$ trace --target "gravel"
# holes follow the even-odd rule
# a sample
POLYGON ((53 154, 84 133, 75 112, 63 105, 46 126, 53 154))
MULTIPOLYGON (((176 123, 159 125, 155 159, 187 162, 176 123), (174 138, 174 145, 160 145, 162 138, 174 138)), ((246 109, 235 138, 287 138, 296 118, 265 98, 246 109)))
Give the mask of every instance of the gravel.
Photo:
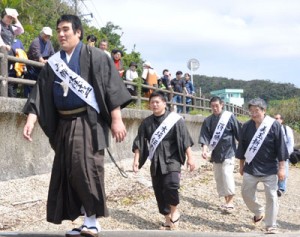
MULTIPOLYGON (((224 202, 217 195, 211 164, 201 159, 199 151, 192 151, 197 161, 197 170, 189 173, 183 166, 180 193, 181 200, 180 207, 181 216, 180 223, 180 230, 198 232, 247 232, 263 230, 264 226, 254 226, 252 222, 253 214, 248 210, 243 201, 240 194, 242 178, 237 171, 235 175, 236 185, 235 212, 229 214, 222 213, 218 207, 224 202)), ((136 174, 131 171, 132 158, 116 161, 128 173, 128 178, 122 177, 114 165, 108 161, 106 165, 105 175, 106 189, 110 217, 98 219, 104 230, 156 230, 164 219, 158 212, 156 202, 151 185, 151 181, 149 173, 149 162, 136 174)), ((44 174, 21 179, 0 182, 0 231, 22 231, 26 232, 37 231, 64 231, 82 225, 82 216, 73 222, 65 220, 60 226, 45 222, 47 195, 50 174, 44 174)), ((294 232, 300 230, 300 191, 299 187, 300 177, 300 168, 291 167, 288 183, 288 192, 280 198, 280 208, 278 218, 278 225, 282 232, 294 232)), ((258 198, 264 200, 263 186, 259 185, 258 198)))

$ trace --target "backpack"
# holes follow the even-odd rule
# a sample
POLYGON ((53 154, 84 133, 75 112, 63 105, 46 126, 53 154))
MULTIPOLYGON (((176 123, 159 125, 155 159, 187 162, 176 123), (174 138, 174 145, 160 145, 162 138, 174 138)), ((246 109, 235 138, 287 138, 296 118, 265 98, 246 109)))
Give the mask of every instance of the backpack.
MULTIPOLYGON (((14 71, 15 69, 16 75, 17 77, 21 77, 23 75, 27 73, 27 69, 26 64, 20 62, 16 62, 14 66, 14 71)), ((17 58, 28 59, 27 55, 25 51, 19 48, 15 50, 15 53, 17 58)))

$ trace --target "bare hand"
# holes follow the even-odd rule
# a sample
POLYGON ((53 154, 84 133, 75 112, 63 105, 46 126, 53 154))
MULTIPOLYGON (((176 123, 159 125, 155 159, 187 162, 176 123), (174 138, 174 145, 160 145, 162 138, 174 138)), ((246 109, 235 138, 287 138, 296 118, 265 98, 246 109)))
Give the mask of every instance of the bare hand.
POLYGON ((283 168, 279 168, 278 175, 277 173, 279 181, 283 181, 285 178, 285 169, 283 168))
POLYGON ((23 130, 23 137, 28 140, 31 141, 32 141, 31 135, 34 127, 34 125, 37 120, 37 116, 34 114, 28 114, 27 118, 26 123, 23 130))
POLYGON ((193 157, 189 157, 191 158, 188 158, 187 163, 187 167, 189 171, 193 171, 195 168, 196 167, 194 158, 193 157))
POLYGON ((243 175, 243 168, 245 167, 241 166, 239 168, 239 172, 242 177, 243 175))
POLYGON ((139 162, 138 161, 134 161, 133 164, 133 170, 136 174, 138 172, 139 168, 139 162))
POLYGON ((202 151, 202 158, 204 159, 208 159, 208 152, 206 151, 202 151))
POLYGON ((111 127, 112 135, 114 139, 115 137, 116 142, 122 142, 125 138, 127 133, 126 128, 122 120, 123 119, 118 119, 120 120, 113 120, 111 127))
POLYGON ((24 127, 23 132, 23 137, 29 141, 32 141, 32 137, 31 136, 34 126, 34 124, 32 123, 27 122, 24 127))

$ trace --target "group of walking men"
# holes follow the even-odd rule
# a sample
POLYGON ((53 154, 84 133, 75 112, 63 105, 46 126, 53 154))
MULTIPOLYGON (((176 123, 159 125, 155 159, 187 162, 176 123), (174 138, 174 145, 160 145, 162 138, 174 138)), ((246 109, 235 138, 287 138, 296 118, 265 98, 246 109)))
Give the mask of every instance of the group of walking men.
MULTIPOLYGON (((104 149, 108 147, 109 129, 116 142, 123 142, 127 132, 121 116, 121 109, 131 102, 131 97, 120 77, 113 62, 108 55, 99 49, 82 44, 83 31, 80 19, 74 15, 62 15, 57 21, 56 31, 61 50, 48 59, 40 74, 23 110, 28 117, 22 135, 30 141, 35 122, 38 121, 55 153, 47 201, 47 221, 58 224, 65 220, 74 220, 80 216, 85 216, 82 225, 67 232, 65 236, 97 236, 101 229, 97 218, 108 216, 104 185, 104 149)), ((234 209, 233 198, 235 191, 233 175, 234 157, 240 159, 240 172, 243 176, 242 194, 247 206, 254 214, 253 222, 258 223, 265 217, 267 232, 275 231, 277 226, 276 221, 278 209, 277 190, 277 181, 285 178, 285 164, 288 154, 280 124, 265 114, 267 105, 260 99, 250 100, 249 105, 251 119, 241 126, 232 113, 223 111, 223 102, 217 97, 213 97, 210 102, 213 114, 204 120, 199 140, 203 148, 203 158, 208 158, 211 151, 211 154, 219 196, 225 197, 224 209, 230 211, 234 209), (267 200, 265 211, 255 198, 257 182, 264 182, 267 200), (239 141, 238 150, 235 144, 235 140, 239 141)), ((167 111, 166 99, 163 93, 156 91, 149 96, 149 104, 153 114, 145 119, 140 125, 132 147, 134 153, 133 170, 136 172, 143 166, 147 159, 151 161, 151 174, 153 187, 159 211, 166 218, 160 229, 169 230, 179 227, 180 213, 178 208, 181 166, 186 163, 191 171, 195 169, 195 163, 191 149, 194 144, 182 117, 176 113, 167 111)))

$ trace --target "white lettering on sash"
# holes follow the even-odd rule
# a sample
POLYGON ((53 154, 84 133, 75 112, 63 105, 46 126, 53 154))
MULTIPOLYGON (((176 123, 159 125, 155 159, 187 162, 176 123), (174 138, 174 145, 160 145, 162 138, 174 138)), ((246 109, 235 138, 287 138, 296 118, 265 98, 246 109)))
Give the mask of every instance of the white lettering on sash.
POLYGON ((159 144, 170 130, 176 123, 182 117, 176 113, 172 112, 164 119, 164 120, 160 125, 155 131, 151 137, 149 144, 149 154, 148 159, 151 160, 152 160, 154 153, 159 144))
MULTIPOLYGON (((69 68, 66 64, 60 57, 60 52, 56 52, 53 56, 49 58, 48 62, 55 74, 64 82, 60 83, 65 87, 67 86, 69 88, 79 97, 92 107, 100 114, 100 110, 96 100, 94 90, 92 86, 85 80, 76 73, 69 68)), ((64 88, 64 96, 68 95, 67 94, 67 90, 68 89, 64 88)))
POLYGON ((219 120, 213 135, 211 140, 210 141, 209 148, 211 152, 216 146, 220 140, 228 123, 230 118, 232 115, 232 113, 228 111, 224 111, 222 114, 220 119, 219 120))
POLYGON ((264 120, 263 120, 253 137, 247 149, 245 154, 246 162, 249 164, 254 158, 260 148, 268 133, 271 127, 275 120, 269 116, 265 116, 264 120))

